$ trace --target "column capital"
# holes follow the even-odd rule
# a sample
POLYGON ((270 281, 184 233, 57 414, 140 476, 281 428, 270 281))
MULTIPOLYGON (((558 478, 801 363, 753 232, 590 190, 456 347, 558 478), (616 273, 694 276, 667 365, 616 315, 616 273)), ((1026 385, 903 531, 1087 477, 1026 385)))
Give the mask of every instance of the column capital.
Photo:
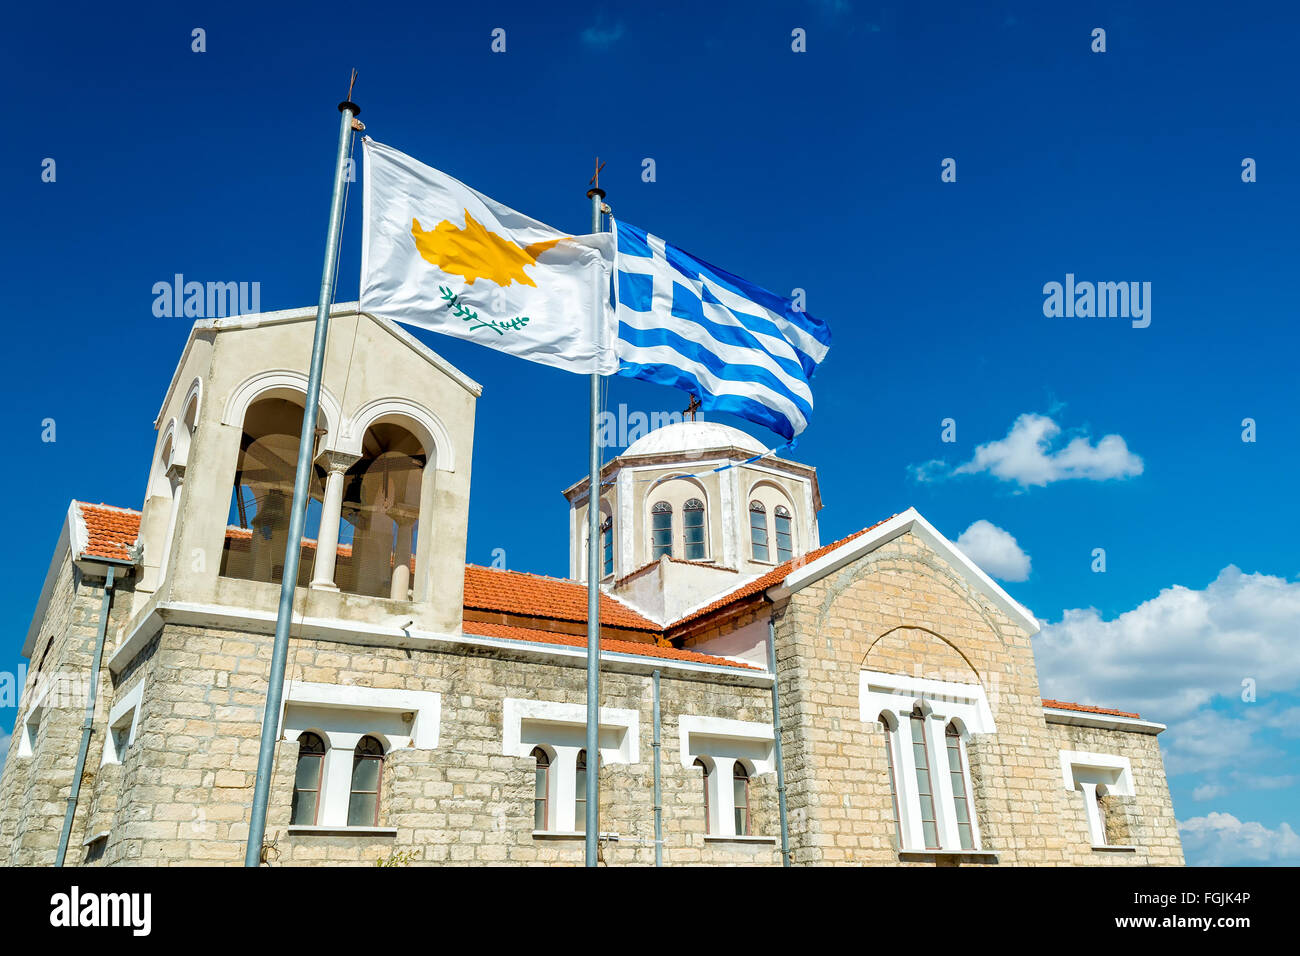
POLYGON ((167 468, 164 475, 171 481, 175 483, 179 483, 183 482, 186 470, 186 465, 181 462, 172 462, 167 468))
POLYGON ((330 473, 343 474, 359 460, 361 456, 335 450, 323 450, 317 455, 315 462, 330 473))

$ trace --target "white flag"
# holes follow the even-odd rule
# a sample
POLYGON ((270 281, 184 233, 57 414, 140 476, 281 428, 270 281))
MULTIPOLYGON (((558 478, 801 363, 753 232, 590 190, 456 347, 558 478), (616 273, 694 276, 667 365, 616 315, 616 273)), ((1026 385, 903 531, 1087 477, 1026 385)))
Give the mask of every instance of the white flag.
POLYGON ((360 299, 361 311, 482 344, 526 359, 578 373, 611 374, 619 364, 607 330, 612 322, 610 287, 615 242, 612 232, 571 237, 490 199, 453 178, 367 137, 365 141, 364 217, 360 299))

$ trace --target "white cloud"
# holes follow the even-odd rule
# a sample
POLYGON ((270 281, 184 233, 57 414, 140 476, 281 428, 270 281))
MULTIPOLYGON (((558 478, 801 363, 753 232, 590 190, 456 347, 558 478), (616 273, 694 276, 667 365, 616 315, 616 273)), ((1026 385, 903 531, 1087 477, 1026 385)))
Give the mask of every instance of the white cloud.
POLYGON ((979 445, 970 461, 951 469, 943 461, 932 461, 911 469, 915 479, 926 481, 954 475, 988 473, 1004 481, 1015 482, 1022 487, 1041 486, 1066 479, 1105 480, 1140 475, 1144 468, 1143 460, 1129 450, 1123 437, 1117 434, 1106 435, 1094 444, 1084 435, 1077 435, 1062 447, 1052 448, 1063 429, 1050 417, 1026 412, 1016 419, 1005 438, 979 445))
POLYGON ((980 519, 971 524, 955 542, 958 548, 988 574, 1005 581, 1018 582, 1028 580, 1031 567, 1031 557, 1024 552, 1010 533, 986 520, 980 519))
POLYGON ((1178 824, 1186 858, 1190 864, 1205 866, 1250 865, 1300 865, 1300 837, 1288 823, 1283 822, 1274 831, 1257 822, 1242 822, 1229 813, 1211 812, 1207 816, 1192 818, 1178 824))
POLYGON ((1300 709, 1286 698, 1300 690, 1300 654, 1296 654, 1296 621, 1300 621, 1300 582, 1258 573, 1247 574, 1229 565, 1202 591, 1176 585, 1108 622, 1094 609, 1068 610, 1059 622, 1046 625, 1034 642, 1044 696, 1135 710, 1170 727, 1160 741, 1168 774, 1205 774, 1191 794, 1194 800, 1214 799, 1240 789, 1281 789, 1294 785, 1294 778, 1275 773, 1284 754, 1277 743, 1292 730, 1300 709), (1243 681, 1250 679, 1259 697, 1254 703, 1243 700, 1243 681))
MULTIPOLYGON (((1297 651, 1296 621, 1300 621, 1300 582, 1260 573, 1246 574, 1230 564, 1202 591, 1176 585, 1108 622, 1094 609, 1065 610, 1061 621, 1047 625, 1036 639, 1038 664, 1046 696, 1071 693, 1095 700, 1117 700, 1128 709, 1149 710, 1157 720, 1186 718, 1216 697, 1240 704, 1243 679, 1255 680, 1260 699, 1300 688, 1300 655, 1297 651)), ((1279 714, 1267 718, 1275 724, 1279 714)))

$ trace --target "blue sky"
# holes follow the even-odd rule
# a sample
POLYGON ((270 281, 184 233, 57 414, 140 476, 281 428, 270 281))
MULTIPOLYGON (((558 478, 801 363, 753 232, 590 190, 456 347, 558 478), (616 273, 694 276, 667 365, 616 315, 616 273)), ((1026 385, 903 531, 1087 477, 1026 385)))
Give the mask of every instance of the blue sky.
MULTIPOLYGON (((1172 727, 1161 739, 1190 862, 1300 863, 1296 757, 1300 752, 1300 582, 1294 271, 1300 146, 1294 123, 1296 11, 1273 5, 1197 9, 1196 4, 874 4, 836 0, 821 3, 473 5, 460 12, 441 5, 161 5, 125 18, 117 8, 16 6, 1 38, 11 115, 0 168, 7 227, 0 236, 11 354, 3 429, 15 468, 0 670, 12 671, 70 497, 140 507, 154 435, 151 425, 189 325, 152 316, 152 284, 172 278, 260 282, 264 310, 315 304, 338 114, 351 66, 361 71, 355 95, 370 134, 557 228, 587 230, 585 189, 597 153, 615 215, 774 290, 807 289, 808 309, 831 324, 835 344, 813 383, 817 408, 794 456, 820 468, 823 541, 914 505, 954 541, 979 520, 971 544, 1048 627, 1037 640, 1043 693, 1141 712, 1172 727), (1045 317, 1043 286, 1070 273, 1081 280, 1151 282, 1151 320, 1045 317), (506 53, 490 52, 492 29, 506 30, 506 53), (791 51, 792 29, 807 31, 807 53, 791 51), (191 52, 193 28, 206 30, 206 53, 191 52), (941 161, 956 159, 956 182, 941 182, 941 161), (1245 157, 1257 161, 1257 182, 1241 181, 1245 157), (44 158, 56 160, 56 182, 40 181, 44 158), (1095 27, 1106 29, 1106 52, 1091 52, 1095 27), (40 441, 45 418, 56 420, 57 441, 40 441), (655 159, 656 182, 641 181, 643 159, 655 159), (956 421, 956 442, 940 441, 945 418, 956 421), (1256 442, 1242 442, 1244 418, 1256 420, 1256 442)), ((567 570, 566 511, 560 492, 585 469, 586 383, 581 378, 422 332, 419 337, 486 386, 478 411, 468 560, 486 564, 503 547, 510 567, 561 575, 567 570)), ((684 395, 615 378, 608 401, 642 411, 682 409, 684 395)), ((361 209, 355 193, 344 235, 339 301, 357 295, 361 209)))

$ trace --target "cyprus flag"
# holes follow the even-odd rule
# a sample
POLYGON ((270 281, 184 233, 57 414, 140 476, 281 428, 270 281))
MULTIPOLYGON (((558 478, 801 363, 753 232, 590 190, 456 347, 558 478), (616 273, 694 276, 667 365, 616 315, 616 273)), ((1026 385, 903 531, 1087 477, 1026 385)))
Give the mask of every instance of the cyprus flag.
POLYGON ((611 321, 610 282, 615 240, 612 232, 571 237, 490 199, 453 178, 367 137, 365 141, 364 216, 360 301, 363 312, 475 342, 540 363, 579 373, 611 374, 619 363, 606 331, 611 321))

